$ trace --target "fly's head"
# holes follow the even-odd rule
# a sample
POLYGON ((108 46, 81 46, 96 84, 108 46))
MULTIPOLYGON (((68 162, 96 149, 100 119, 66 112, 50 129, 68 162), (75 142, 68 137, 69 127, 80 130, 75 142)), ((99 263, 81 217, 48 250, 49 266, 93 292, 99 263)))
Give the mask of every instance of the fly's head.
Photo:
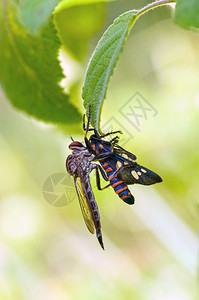
POLYGON ((86 149, 86 147, 81 143, 77 141, 72 141, 72 143, 70 143, 69 148, 70 149, 76 152, 79 152, 87 150, 86 149))

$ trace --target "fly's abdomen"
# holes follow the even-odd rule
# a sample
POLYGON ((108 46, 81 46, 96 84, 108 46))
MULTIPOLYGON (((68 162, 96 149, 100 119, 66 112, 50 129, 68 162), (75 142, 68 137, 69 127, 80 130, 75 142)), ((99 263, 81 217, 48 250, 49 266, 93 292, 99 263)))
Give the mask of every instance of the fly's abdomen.
MULTIPOLYGON (((132 195, 125 182, 121 180, 117 177, 116 177, 111 180, 110 181, 111 186, 112 186, 116 194, 125 202, 129 204, 134 204, 134 198, 132 195)), ((113 175, 116 170, 115 168, 115 170, 110 166, 108 162, 104 161, 100 163, 102 164, 102 166, 104 169, 107 175, 108 180, 113 175)))
POLYGON ((100 216, 97 204, 95 200, 93 192, 91 186, 89 178, 85 178, 82 183, 85 190, 85 192, 87 196, 88 203, 92 214, 94 223, 95 225, 96 231, 96 235, 101 246, 104 250, 103 240, 102 239, 101 227, 100 216))

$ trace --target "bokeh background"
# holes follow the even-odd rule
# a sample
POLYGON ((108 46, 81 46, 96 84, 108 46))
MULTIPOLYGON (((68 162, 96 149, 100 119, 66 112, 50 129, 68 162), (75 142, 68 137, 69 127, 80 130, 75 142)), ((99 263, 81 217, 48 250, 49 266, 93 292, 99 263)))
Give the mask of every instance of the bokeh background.
MULTIPOLYGON (((42 194, 43 184, 50 175, 60 173, 65 174, 65 160, 69 152, 70 134, 75 140, 83 141, 83 132, 81 123, 77 125, 79 134, 75 133, 73 127, 65 129, 40 122, 14 109, 7 100, 2 90, 0 96, 0 239, 0 299, 7 300, 38 299, 57 300, 86 299, 182 300, 198 299, 198 247, 199 141, 198 123, 199 117, 199 33, 184 30, 173 24, 171 17, 173 9, 164 7, 151 12, 139 19, 131 33, 111 81, 102 112, 102 128, 112 127, 117 131, 122 124, 123 134, 122 138, 126 149, 136 154, 139 163, 157 172, 163 179, 163 183, 151 187, 139 186, 130 186, 131 190, 136 199, 135 206, 129 206, 121 201, 111 188, 101 192, 97 190, 94 173, 91 177, 93 189, 100 210, 105 251, 100 248, 95 236, 88 232, 83 220, 77 198, 73 196, 71 201, 57 207, 55 202, 46 201, 42 194), (147 117, 141 119, 139 130, 121 113, 121 109, 128 101, 137 91, 140 98, 144 97, 156 113, 147 112, 147 117)), ((71 92, 80 110, 84 113, 82 102, 80 97, 86 66, 99 38, 112 20, 124 11, 146 5, 148 1, 130 1, 124 0, 105 4, 103 27, 90 39, 84 59, 76 60, 62 50, 60 54, 67 78, 64 83, 71 92)), ((55 193, 62 194, 66 187, 54 184, 55 193)))

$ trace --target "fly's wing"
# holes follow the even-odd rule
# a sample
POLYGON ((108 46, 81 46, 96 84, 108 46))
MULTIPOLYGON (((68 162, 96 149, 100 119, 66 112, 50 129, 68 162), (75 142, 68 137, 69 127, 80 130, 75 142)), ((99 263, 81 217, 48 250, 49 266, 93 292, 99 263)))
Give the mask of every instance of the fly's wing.
POLYGON ((87 227, 89 231, 93 234, 95 233, 95 227, 91 211, 89 204, 87 200, 86 194, 85 194, 82 182, 80 178, 81 177, 77 177, 76 179, 75 177, 75 185, 79 201, 83 217, 87 227))

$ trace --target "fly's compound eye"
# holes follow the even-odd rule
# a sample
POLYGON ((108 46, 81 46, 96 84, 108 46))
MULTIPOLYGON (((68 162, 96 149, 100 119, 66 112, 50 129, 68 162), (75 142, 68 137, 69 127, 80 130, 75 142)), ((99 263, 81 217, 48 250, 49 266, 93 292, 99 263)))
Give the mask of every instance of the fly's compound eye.
POLYGON ((85 148, 82 143, 75 141, 74 141, 69 145, 69 149, 73 150, 76 149, 85 148))

